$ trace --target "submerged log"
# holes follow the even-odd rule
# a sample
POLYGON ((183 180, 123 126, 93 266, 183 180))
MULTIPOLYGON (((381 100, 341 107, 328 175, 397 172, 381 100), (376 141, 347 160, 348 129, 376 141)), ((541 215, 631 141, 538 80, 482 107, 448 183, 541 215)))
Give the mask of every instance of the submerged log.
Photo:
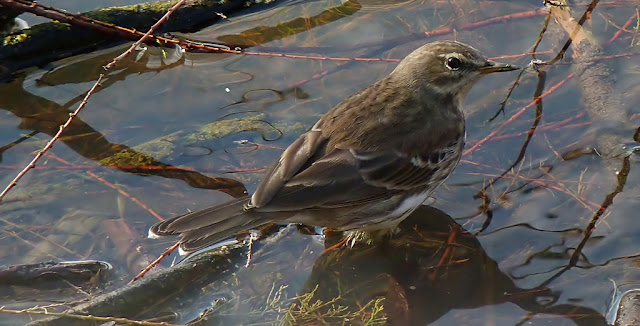
MULTIPOLYGON (((136 318, 147 313, 155 307, 162 304, 167 300, 174 300, 176 295, 188 289, 198 289, 196 284, 211 282, 215 279, 236 271, 239 267, 238 262, 248 250, 241 243, 200 254, 184 262, 144 278, 134 283, 112 292, 104 294, 65 312, 71 314, 102 316, 115 316, 129 318, 136 318)), ((32 322, 28 325, 91 325, 95 323, 83 320, 55 317, 32 322)))
MULTIPOLYGON (((19 33, 5 37, 3 44, 0 48, 0 61, 14 71, 23 67, 43 64, 72 55, 89 51, 101 46, 124 40, 136 40, 140 37, 134 33, 130 33, 92 23, 73 16, 64 15, 53 10, 25 5, 22 1, 0 0, 0 7, 14 12, 27 10, 41 16, 48 17, 56 21, 36 25, 19 33)), ((187 0, 171 17, 168 21, 161 25, 157 33, 173 31, 193 31, 213 24, 227 16, 258 4, 271 4, 271 0, 259 1, 233 0, 187 0)), ((179 1, 170 0, 101 9, 81 14, 82 16, 117 26, 145 31, 152 25, 170 8, 179 1)))
POLYGON ((608 62, 600 59, 603 55, 603 51, 589 31, 573 19, 566 7, 551 7, 551 13, 556 22, 570 35, 573 54, 572 70, 578 81, 585 108, 591 120, 597 123, 598 133, 596 140, 598 152, 605 157, 620 155, 620 151, 624 144, 631 141, 634 129, 629 124, 629 120, 622 104, 622 94, 616 86, 613 71, 608 62), (620 131, 629 130, 629 135, 620 134, 620 131))

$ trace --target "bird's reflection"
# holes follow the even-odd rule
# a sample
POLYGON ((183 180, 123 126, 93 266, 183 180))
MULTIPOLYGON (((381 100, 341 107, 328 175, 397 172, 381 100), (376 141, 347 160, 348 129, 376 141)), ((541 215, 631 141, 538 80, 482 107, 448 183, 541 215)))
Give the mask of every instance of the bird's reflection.
POLYGON ((537 313, 560 315, 572 320, 571 325, 606 325, 604 318, 594 310, 577 306, 553 305, 558 295, 547 288, 519 289, 507 275, 501 272, 496 262, 487 256, 477 239, 466 231, 444 212, 430 206, 421 206, 411 216, 401 223, 399 230, 387 242, 350 248, 344 246, 320 256, 315 263, 311 274, 300 294, 315 290, 314 299, 326 302, 340 298, 334 305, 352 306, 357 305, 361 306, 378 298, 384 298, 384 312, 388 325, 429 325, 454 309, 465 309, 510 302, 531 313, 526 320, 537 313))

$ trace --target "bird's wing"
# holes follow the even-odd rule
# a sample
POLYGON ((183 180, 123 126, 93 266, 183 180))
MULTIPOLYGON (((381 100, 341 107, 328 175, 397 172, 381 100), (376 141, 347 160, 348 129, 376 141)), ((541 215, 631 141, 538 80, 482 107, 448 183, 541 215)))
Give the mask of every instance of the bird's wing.
MULTIPOLYGON (((329 138, 332 138, 334 142, 344 137, 354 139, 358 138, 351 134, 359 130, 357 121, 352 121, 352 117, 342 116, 347 112, 371 111, 375 114, 387 105, 397 105, 397 98, 386 96, 383 88, 389 86, 385 78, 366 89, 348 98, 330 110, 316 123, 312 129, 301 136, 284 151, 280 158, 266 173, 261 183, 252 197, 249 207, 261 208, 268 204, 275 195, 280 191, 282 187, 296 175, 310 167, 314 163, 326 157, 326 153, 333 152, 333 145, 329 145, 329 138), (341 133, 325 130, 325 127, 337 127, 338 121, 346 121, 350 121, 351 125, 346 129, 341 129, 341 133), (363 105, 364 98, 375 99, 363 105)), ((337 155, 332 159, 336 160, 340 157, 344 161, 349 161, 350 157, 341 157, 337 155)), ((343 165, 334 167, 337 169, 349 167, 343 165)))
POLYGON ((263 178, 263 180, 251 198, 250 207, 260 208, 267 204, 285 183, 313 161, 312 157, 318 156, 318 152, 323 152, 328 140, 323 136, 321 131, 317 129, 312 129, 301 136, 284 151, 279 160, 271 166, 263 178))
POLYGON ((365 182, 372 185, 389 189, 405 190, 409 190, 416 187, 424 186, 434 181, 434 175, 441 169, 449 164, 444 162, 457 161, 459 153, 458 144, 454 143, 442 148, 434 148, 428 152, 414 155, 410 157, 394 150, 369 152, 351 150, 358 163, 358 170, 365 182))
POLYGON ((440 168, 440 161, 451 159, 455 159, 456 151, 452 148, 445 148, 433 152, 424 157, 407 157, 393 150, 367 152, 352 150, 337 150, 311 163, 304 169, 285 182, 272 197, 270 201, 261 211, 285 211, 312 208, 328 208, 345 207, 383 200, 402 192, 420 188, 428 189, 428 184, 434 182, 433 178, 440 168))

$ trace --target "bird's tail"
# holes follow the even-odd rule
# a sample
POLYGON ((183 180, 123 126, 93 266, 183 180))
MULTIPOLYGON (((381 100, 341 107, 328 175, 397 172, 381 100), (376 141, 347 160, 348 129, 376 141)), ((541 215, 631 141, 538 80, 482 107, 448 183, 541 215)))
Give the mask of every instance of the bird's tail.
POLYGON ((179 216, 160 222, 152 226, 149 231, 149 236, 152 237, 172 235, 181 235, 180 248, 183 252, 188 253, 196 251, 232 237, 243 231, 249 230, 270 222, 272 222, 262 214, 249 210, 249 212, 243 208, 249 199, 246 197, 236 199, 198 211, 179 216))

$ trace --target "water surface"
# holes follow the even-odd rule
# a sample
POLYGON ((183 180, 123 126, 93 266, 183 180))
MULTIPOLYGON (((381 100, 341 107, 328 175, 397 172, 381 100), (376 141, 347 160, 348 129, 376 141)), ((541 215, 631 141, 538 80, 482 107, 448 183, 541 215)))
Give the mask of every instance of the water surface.
MULTIPOLYGON (((138 52, 110 72, 70 130, 1 203, 0 264, 8 265, 51 260, 100 259, 115 265, 112 289, 123 285, 147 263, 171 245, 172 239, 146 240, 147 229, 161 217, 166 218, 208 206, 255 189, 265 168, 292 142, 332 106, 387 75, 397 64, 393 61, 339 61, 330 58, 400 59, 425 42, 454 39, 470 44, 497 60, 526 66, 545 19, 539 1, 408 1, 374 0, 358 2, 322 1, 283 1, 268 9, 232 18, 186 37, 241 46, 254 52, 304 55, 298 59, 267 55, 188 53, 176 60, 156 48, 138 52), (503 16, 473 29, 468 24, 503 16)), ((527 142, 527 133, 535 122, 535 105, 511 122, 507 120, 531 103, 539 80, 534 72, 525 73, 507 102, 504 113, 490 123, 518 73, 491 75, 475 86, 465 102, 468 149, 507 122, 499 133, 465 156, 453 175, 434 196, 433 208, 419 208, 388 247, 364 246, 322 255, 322 238, 290 231, 280 246, 266 247, 274 252, 210 287, 206 295, 194 294, 187 308, 169 304, 145 317, 171 310, 183 313, 177 322, 188 322, 215 301, 220 312, 211 324, 270 323, 295 316, 315 322, 365 324, 386 323, 394 325, 602 325, 615 284, 631 287, 639 283, 636 257, 640 242, 637 159, 589 154, 563 159, 565 153, 598 146, 599 136, 614 132, 630 144, 638 124, 640 56, 635 55, 604 59, 615 79, 629 124, 613 125, 590 119, 578 78, 571 78, 571 50, 564 60, 547 70, 544 91, 566 81, 542 100, 540 122, 527 142), (624 188, 600 216, 589 238, 584 232, 603 203, 622 181, 624 188), (326 304, 316 314, 303 309, 305 297, 308 305, 320 300, 326 304), (569 262, 580 242, 584 244, 575 264, 569 262), (628 175, 623 181, 615 174, 627 165, 628 175)), ((12 80, 0 86, 0 143, 3 147, 0 166, 0 184, 4 187, 46 143, 91 86, 104 65, 125 49, 125 45, 61 60, 43 68, 32 68, 16 73, 12 80)), ((605 42, 634 14, 633 4, 601 3, 586 24, 608 55, 633 54, 639 50, 630 26, 614 43, 605 42)), ((550 60, 568 37, 561 29, 551 27, 540 45, 538 59, 550 60)), ((578 18, 586 4, 569 7, 578 18)), ((78 12, 93 8, 65 8, 78 12)), ((2 305, 23 306, 9 300, 2 305)))

